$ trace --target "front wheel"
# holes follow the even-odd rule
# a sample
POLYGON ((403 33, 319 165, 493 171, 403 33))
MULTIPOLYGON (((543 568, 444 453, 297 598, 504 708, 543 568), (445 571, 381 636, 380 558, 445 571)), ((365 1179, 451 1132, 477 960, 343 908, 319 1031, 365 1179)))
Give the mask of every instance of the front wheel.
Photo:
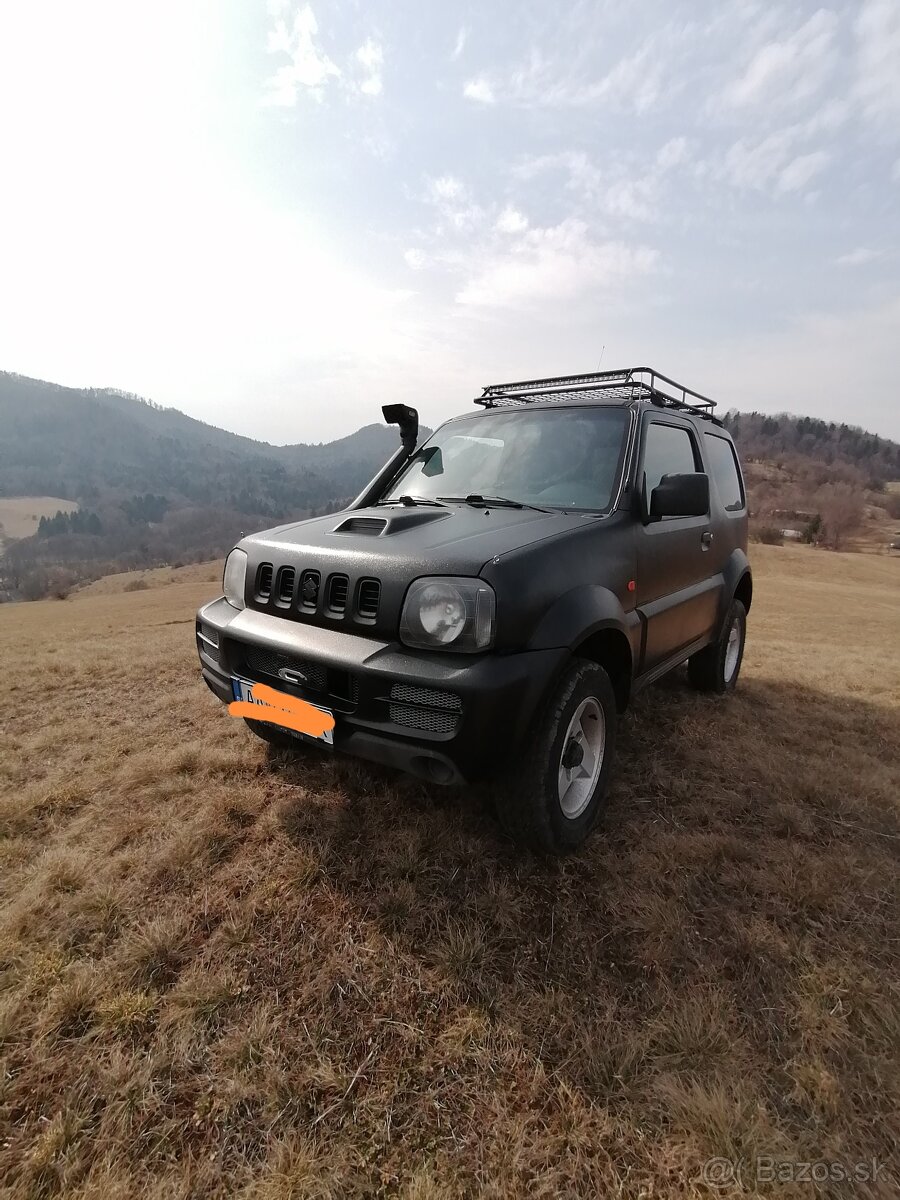
POLYGON ((561 854, 573 851, 584 841, 598 820, 607 793, 615 746, 617 715, 615 696, 606 670, 591 661, 574 661, 569 665, 531 731, 525 755, 498 795, 498 814, 504 827, 515 839, 542 853, 561 854))
POLYGON ((732 603, 718 639, 688 660, 688 674, 691 684, 699 690, 719 694, 724 694, 733 690, 736 685, 742 662, 746 635, 746 610, 742 602, 735 599, 732 603))

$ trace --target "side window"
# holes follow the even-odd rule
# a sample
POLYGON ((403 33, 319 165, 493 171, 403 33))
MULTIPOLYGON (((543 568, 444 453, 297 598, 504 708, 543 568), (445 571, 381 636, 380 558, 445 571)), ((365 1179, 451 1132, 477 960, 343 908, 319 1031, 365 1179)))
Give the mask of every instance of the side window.
POLYGON ((710 472, 713 477, 723 504, 727 511, 740 511, 744 506, 744 495, 733 446, 727 439, 711 434, 704 434, 706 451, 710 466, 710 472))
POLYGON ((682 427, 653 422, 647 428, 644 452, 643 472, 647 501, 664 475, 695 473, 698 468, 693 439, 688 431, 682 427))

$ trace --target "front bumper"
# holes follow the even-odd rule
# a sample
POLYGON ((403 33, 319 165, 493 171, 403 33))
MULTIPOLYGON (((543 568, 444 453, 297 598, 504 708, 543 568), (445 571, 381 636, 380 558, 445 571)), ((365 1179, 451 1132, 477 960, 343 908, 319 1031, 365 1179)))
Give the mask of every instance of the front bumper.
POLYGON ((506 654, 458 655, 413 651, 400 644, 304 624, 248 609, 237 611, 222 598, 201 608, 196 620, 202 674, 210 689, 225 703, 232 701, 232 676, 269 683, 287 693, 331 709, 335 714, 334 746, 339 751, 405 770, 434 782, 459 783, 501 771, 521 744, 544 694, 566 659, 565 649, 506 654), (304 686, 288 682, 276 674, 281 666, 299 669, 308 681, 304 686))

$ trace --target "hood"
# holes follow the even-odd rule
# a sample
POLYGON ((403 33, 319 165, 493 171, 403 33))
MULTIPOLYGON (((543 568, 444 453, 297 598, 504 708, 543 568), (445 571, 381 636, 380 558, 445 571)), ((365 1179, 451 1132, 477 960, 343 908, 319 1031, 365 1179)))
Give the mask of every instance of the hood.
POLYGON ((280 526, 243 539, 238 545, 249 554, 245 599, 248 607, 333 628, 337 625, 363 633, 396 636, 401 605, 409 583, 423 575, 478 575, 487 562, 585 522, 584 515, 497 507, 477 508, 462 504, 444 508, 387 506, 357 509, 280 526))
POLYGON ((570 527, 576 517, 563 513, 543 513, 527 509, 479 507, 457 505, 445 507, 371 507, 305 520, 254 535, 246 541, 279 549, 308 550, 330 561, 353 559, 378 559, 415 566, 419 574, 423 558, 427 556, 427 572, 477 575, 488 560, 570 527))

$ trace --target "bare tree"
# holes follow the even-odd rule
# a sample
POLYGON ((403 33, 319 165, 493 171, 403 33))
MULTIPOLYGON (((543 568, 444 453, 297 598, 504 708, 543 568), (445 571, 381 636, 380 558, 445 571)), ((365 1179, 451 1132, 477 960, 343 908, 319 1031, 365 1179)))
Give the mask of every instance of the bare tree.
POLYGON ((818 509, 822 519, 823 533, 822 541, 832 549, 840 549, 848 536, 861 526, 864 510, 864 498, 862 492, 848 483, 838 482, 823 485, 818 491, 816 498, 818 509))

